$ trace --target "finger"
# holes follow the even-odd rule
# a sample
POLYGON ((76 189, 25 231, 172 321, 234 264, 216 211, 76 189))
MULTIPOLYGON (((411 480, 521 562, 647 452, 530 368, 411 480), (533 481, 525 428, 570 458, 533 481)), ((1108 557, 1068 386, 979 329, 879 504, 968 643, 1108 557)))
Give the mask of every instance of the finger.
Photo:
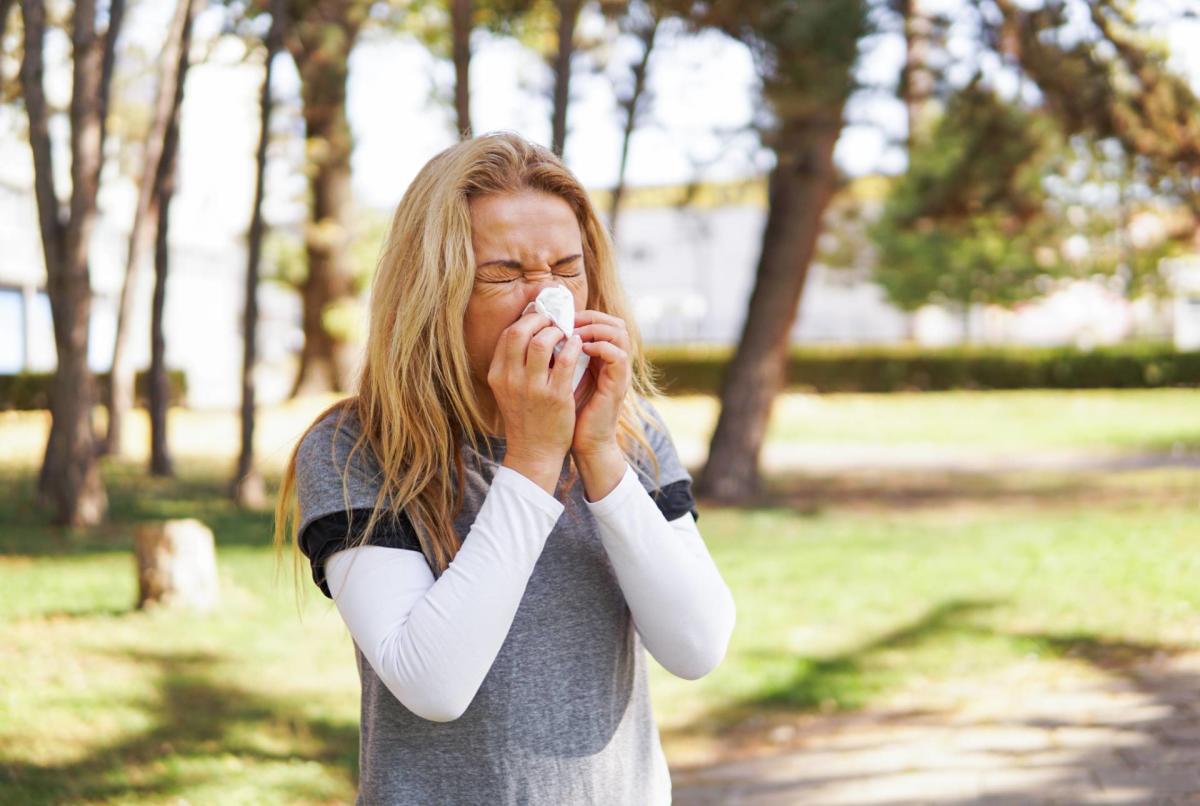
POLYGON ((540 313, 532 312, 521 317, 502 331, 497 343, 494 361, 498 356, 502 362, 501 372, 524 372, 528 344, 534 333, 550 324, 550 317, 540 313))
POLYGON ((564 332, 556 326, 549 325, 537 332, 530 341, 524 363, 526 374, 530 377, 545 380, 547 371, 550 366, 550 359, 555 345, 565 337, 564 332))
POLYGON ((580 335, 585 342, 600 341, 610 341, 627 352, 629 351, 629 342, 628 333, 623 329, 607 324, 596 323, 575 328, 574 332, 580 335))
POLYGON ((617 364, 628 361, 628 353, 610 342, 604 341, 583 342, 582 346, 583 352, 592 357, 598 357, 607 364, 617 364))
POLYGON ((575 319, 575 325, 578 326, 596 323, 609 325, 623 330, 627 329, 625 321, 620 318, 604 312, 589 309, 585 309, 576 312, 575 319))
POLYGON ((572 336, 567 340, 562 349, 556 357, 554 365, 550 371, 550 383, 556 392, 563 393, 570 392, 575 368, 582 350, 582 340, 577 336, 572 336))

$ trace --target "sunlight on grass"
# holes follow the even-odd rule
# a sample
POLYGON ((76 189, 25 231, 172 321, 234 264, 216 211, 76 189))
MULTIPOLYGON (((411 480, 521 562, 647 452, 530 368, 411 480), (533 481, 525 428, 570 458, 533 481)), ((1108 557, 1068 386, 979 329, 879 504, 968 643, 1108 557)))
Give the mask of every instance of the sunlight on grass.
MULTIPOLYGON (((179 478, 147 479, 137 463, 104 460, 113 517, 107 525, 83 533, 52 529, 32 503, 37 459, 18 452, 38 448, 45 418, 36 413, 4 414, 0 426, 0 698, 0 803, 348 803, 353 800, 358 748, 358 683, 350 640, 333 606, 302 576, 304 596, 298 613, 289 565, 277 579, 268 513, 238 511, 224 494, 237 432, 230 414, 172 411, 179 478), (214 529, 218 542, 223 607, 211 615, 136 610, 132 531, 138 522, 182 515, 199 517, 214 529)), ((700 529, 738 600, 738 626, 725 662, 702 681, 682 681, 650 662, 654 705, 669 757, 679 761, 696 746, 757 717, 865 707, 931 681, 978 678, 1031 657, 1057 662, 1104 652, 1143 652, 1196 644, 1200 631, 1200 474, 1186 468, 1114 473, 975 475, 864 474, 829 477, 795 475, 772 478, 768 505, 755 509, 701 507, 700 529)), ((1077 398, 1072 394, 991 399, 966 393, 924 396, 928 411, 903 396, 782 399, 773 427, 806 439, 876 439, 900 443, 920 434, 984 441, 1020 432, 1023 445, 1081 444, 1087 432, 1132 448, 1190 436, 1185 399, 1161 390, 1077 398), (938 429, 951 410, 968 413, 938 429), (1037 406, 1045 407, 1045 423, 1033 425, 1037 406)), ((264 413, 260 439, 271 484, 296 435, 330 399, 304 401, 264 413)), ((674 434, 703 429, 705 400, 690 398, 659 403, 674 434)))

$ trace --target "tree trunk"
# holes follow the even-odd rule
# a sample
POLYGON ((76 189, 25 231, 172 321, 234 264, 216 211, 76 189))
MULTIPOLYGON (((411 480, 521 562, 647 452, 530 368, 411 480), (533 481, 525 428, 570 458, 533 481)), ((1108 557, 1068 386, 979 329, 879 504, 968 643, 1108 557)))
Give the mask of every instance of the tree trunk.
POLYGON ((618 214, 625 187, 625 179, 631 138, 637 124, 637 117, 640 110, 640 103, 645 90, 648 67, 660 19, 654 16, 645 29, 637 32, 643 44, 643 52, 640 60, 633 68, 634 85, 630 97, 619 102, 626 112, 623 129, 621 151, 617 181, 612 192, 609 213, 609 228, 611 237, 615 240, 618 214))
POLYGON ((832 157, 840 131, 841 108, 824 121, 794 121, 786 125, 776 151, 778 161, 769 178, 768 214, 754 288, 737 350, 725 372, 721 388, 721 410, 711 443, 708 459, 697 485, 698 492, 721 502, 741 502, 759 493, 761 483, 758 461, 774 398, 783 384, 789 338, 820 229, 822 215, 837 182, 832 157))
POLYGON ((559 158, 563 156, 567 131, 567 112, 569 101, 569 87, 571 76, 572 57, 574 52, 574 32, 580 12, 581 4, 580 0, 560 0, 557 4, 559 12, 558 45, 553 66, 555 79, 553 93, 552 126, 552 150, 559 158))
POLYGON ((158 476, 173 476, 167 431, 167 418, 169 402, 169 383, 165 359, 164 315, 169 266, 169 239, 170 207, 175 189, 179 135, 179 120, 186 77, 190 61, 190 46, 193 23, 203 4, 203 0, 187 0, 189 8, 184 23, 178 52, 177 75, 160 158, 156 172, 153 204, 157 209, 155 248, 155 280, 152 300, 151 323, 151 357, 148 395, 151 443, 149 473, 158 476))
POLYGON ((169 262, 169 211, 174 182, 175 161, 174 157, 176 132, 174 124, 169 129, 160 178, 156 192, 160 212, 156 229, 155 256, 155 280, 152 301, 151 330, 151 358, 149 376, 148 402, 151 444, 149 471, 152 476, 173 477, 173 466, 170 458, 167 425, 169 398, 169 384, 165 363, 164 314, 169 262))
POLYGON ((900 9, 903 18, 906 58, 901 81, 901 96, 906 108, 908 128, 907 144, 910 149, 921 125, 922 114, 934 92, 934 76, 929 64, 929 55, 932 45, 932 22, 922 5, 922 0, 901 0, 900 9))
POLYGON ((122 430, 126 415, 132 407, 134 395, 134 371, 128 349, 130 321, 133 315, 135 294, 143 260, 153 245, 158 213, 154 189, 167 131, 174 108, 174 100, 185 77, 181 71, 180 49, 191 12, 192 0, 178 0, 175 13, 160 59, 162 71, 151 126, 146 138, 143 170, 128 245, 125 274, 119 301, 110 380, 107 397, 108 425, 106 438, 100 452, 122 455, 122 430))
POLYGON ((140 524, 134 534, 135 556, 138 579, 138 608, 183 606, 202 611, 211 610, 218 606, 220 599, 214 535, 206 525, 194 518, 140 524))
POLYGON ((42 2, 23 0, 24 50, 20 76, 30 124, 30 141, 35 170, 35 189, 58 357, 51 403, 52 422, 39 481, 39 500, 53 507, 57 523, 73 526, 91 526, 103 520, 107 510, 107 499, 97 464, 91 418, 95 384, 87 362, 88 354, 91 296, 88 254, 96 212, 96 201, 103 150, 103 118, 111 75, 111 54, 122 16, 123 2, 116 0, 110 8, 110 24, 104 36, 96 34, 94 3, 89 0, 75 2, 71 26, 73 78, 69 112, 72 191, 65 222, 53 185, 53 170, 47 111, 42 84, 45 11, 42 2))
MULTIPOLYGON (((0 0, 0 43, 2 43, 7 29, 7 22, 10 15, 11 11, 15 4, 15 0, 0 0)), ((3 76, 0 74, 0 97, 3 97, 3 76)))
POLYGON ((453 56, 456 77, 455 90, 455 104, 459 139, 466 139, 472 136, 469 101, 470 97, 469 71, 471 55, 470 46, 470 38, 472 26, 472 0, 452 0, 452 18, 453 56))
POLYGON ((288 27, 297 34, 287 39, 300 73, 306 132, 312 206, 305 242, 309 270, 302 287, 304 344, 298 373, 291 396, 324 391, 344 391, 349 385, 349 354, 343 339, 325 328, 324 315, 332 305, 353 295, 353 274, 349 250, 353 214, 350 181, 351 134, 346 116, 346 85, 349 57, 359 28, 343 17, 336 25, 318 20, 303 22, 293 18, 288 27))
POLYGON ((263 82, 260 97, 260 134, 256 151, 255 186, 249 228, 243 328, 244 346, 242 372, 241 431, 241 448, 232 488, 233 499, 242 507, 259 508, 266 503, 265 487, 261 476, 254 467, 255 389, 254 370, 257 352, 257 292, 261 251, 264 229, 262 206, 272 107, 271 84, 273 62, 280 48, 284 12, 282 0, 272 2, 272 24, 266 40, 267 48, 263 82))

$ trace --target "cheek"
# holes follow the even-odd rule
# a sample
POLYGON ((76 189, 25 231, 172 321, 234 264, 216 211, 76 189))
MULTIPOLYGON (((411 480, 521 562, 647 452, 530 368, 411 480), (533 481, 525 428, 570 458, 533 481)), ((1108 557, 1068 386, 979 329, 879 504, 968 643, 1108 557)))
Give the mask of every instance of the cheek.
POLYGON ((489 365, 501 332, 519 318, 522 306, 519 296, 493 292, 489 293, 482 293, 472 298, 468 305, 464 325, 464 331, 468 349, 474 362, 481 368, 485 368, 489 365))

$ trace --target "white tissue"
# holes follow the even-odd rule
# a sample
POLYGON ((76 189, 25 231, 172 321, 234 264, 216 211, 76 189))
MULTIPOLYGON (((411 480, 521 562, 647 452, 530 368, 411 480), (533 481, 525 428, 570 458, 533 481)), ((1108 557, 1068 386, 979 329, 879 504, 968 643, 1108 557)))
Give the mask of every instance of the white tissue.
MULTIPOLYGON (((549 317, 556 326, 565 333, 565 338, 554 346, 553 353, 557 356, 568 338, 573 334, 575 309, 573 294, 564 286, 559 284, 542 290, 534 300, 530 302, 522 312, 523 315, 533 309, 549 317)), ((575 366, 572 387, 576 388, 581 380, 589 362, 589 356, 581 352, 575 366)))

